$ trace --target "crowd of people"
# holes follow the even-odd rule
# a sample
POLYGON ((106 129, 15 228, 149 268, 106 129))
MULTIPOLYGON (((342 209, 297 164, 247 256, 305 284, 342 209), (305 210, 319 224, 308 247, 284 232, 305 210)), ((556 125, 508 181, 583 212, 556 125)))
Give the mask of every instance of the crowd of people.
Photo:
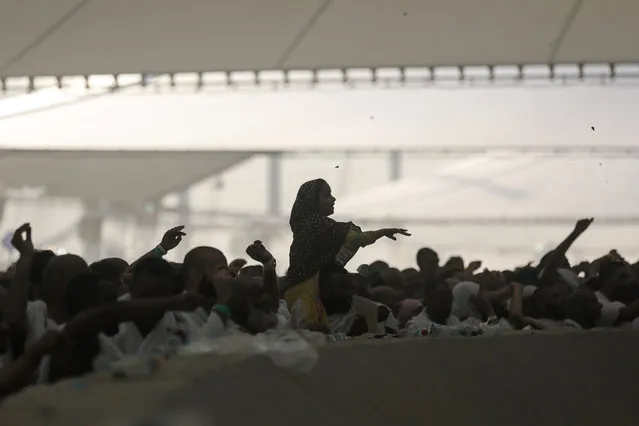
POLYGON ((107 369, 125 357, 163 354, 196 341, 219 338, 239 333, 258 334, 280 329, 307 330, 328 335, 335 340, 364 336, 469 336, 549 329, 581 330, 599 327, 639 327, 639 263, 631 264, 613 249, 599 259, 570 266, 565 255, 575 240, 591 226, 594 219, 580 219, 565 240, 534 265, 521 265, 505 271, 484 270, 480 261, 465 262, 461 257, 453 257, 442 263, 436 251, 424 247, 416 254, 416 268, 399 270, 382 261, 345 269, 348 262, 358 250, 384 238, 411 237, 407 230, 395 228, 365 231, 355 224, 332 220, 335 202, 329 184, 320 178, 301 185, 289 217, 293 238, 286 275, 278 278, 275 259, 260 240, 247 245, 246 253, 252 264, 241 258, 229 262, 223 253, 211 245, 191 249, 180 263, 167 262, 162 257, 179 245, 186 231, 182 225, 166 231, 159 245, 131 264, 120 258, 106 258, 89 265, 81 256, 34 249, 29 223, 21 226, 15 232, 11 243, 20 254, 19 260, 1 275, 0 286, 0 399, 32 385, 46 384, 107 369))

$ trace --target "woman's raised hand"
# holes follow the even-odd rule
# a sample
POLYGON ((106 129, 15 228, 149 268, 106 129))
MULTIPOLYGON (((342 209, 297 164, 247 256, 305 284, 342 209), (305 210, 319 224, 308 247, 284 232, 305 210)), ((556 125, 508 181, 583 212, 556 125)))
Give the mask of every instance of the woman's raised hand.
POLYGON ((406 229, 396 228, 388 228, 382 230, 382 234, 386 237, 392 240, 397 240, 396 235, 398 235, 411 236, 411 235, 406 229))

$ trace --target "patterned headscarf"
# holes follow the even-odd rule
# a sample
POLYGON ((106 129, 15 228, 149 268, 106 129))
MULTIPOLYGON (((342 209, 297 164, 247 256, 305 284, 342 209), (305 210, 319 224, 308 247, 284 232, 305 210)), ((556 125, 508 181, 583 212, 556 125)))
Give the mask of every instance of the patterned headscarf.
POLYGON ((353 225, 350 223, 338 222, 320 214, 319 197, 323 188, 329 185, 322 179, 315 180, 306 182, 300 187, 291 212, 289 224, 293 233, 293 241, 291 245, 289 258, 289 268, 287 277, 291 286, 297 285, 311 277, 321 269, 334 263, 336 256, 344 242, 347 234, 353 225))

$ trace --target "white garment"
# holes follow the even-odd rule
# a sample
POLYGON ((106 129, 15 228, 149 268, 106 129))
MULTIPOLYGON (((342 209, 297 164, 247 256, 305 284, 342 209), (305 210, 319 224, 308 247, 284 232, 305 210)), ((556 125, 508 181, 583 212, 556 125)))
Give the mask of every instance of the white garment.
POLYGON ((583 328, 579 324, 572 320, 568 319, 563 320, 541 319, 534 319, 533 322, 544 329, 553 329, 558 330, 556 329, 571 330, 569 329, 576 330, 580 330, 583 328))
POLYGON ((424 308, 420 314, 408 321, 407 328, 409 335, 417 335, 422 329, 430 330, 435 327, 437 336, 465 336, 481 334, 490 336, 499 334, 504 331, 512 331, 513 328, 509 322, 503 318, 493 322, 483 322, 479 319, 471 317, 462 322, 457 316, 451 315, 447 320, 445 325, 437 324, 430 320, 424 308))
POLYGON ((523 298, 532 297, 535 292, 537 291, 538 287, 530 285, 527 285, 523 287, 522 296, 523 298))
MULTIPOLYGON (((175 313, 182 319, 189 322, 192 326, 198 328, 202 327, 205 323, 208 315, 205 309, 200 307, 195 310, 191 312, 180 311, 175 313)), ((118 297, 118 301, 127 301, 132 299, 130 293, 125 293, 118 297)))
MULTIPOLYGON (((43 384, 48 382, 49 373, 50 371, 50 365, 51 359, 49 355, 45 355, 41 360, 38 369, 38 373, 37 384, 43 384)), ((47 318, 47 330, 62 330, 65 326, 65 324, 60 325, 56 324, 53 320, 47 318)))
POLYGON ((231 333, 238 332, 239 330, 238 326, 230 320, 227 320, 226 326, 220 316, 217 312, 213 311, 209 315, 206 322, 197 333, 196 339, 199 340, 215 339, 231 333))
MULTIPOLYGON (((482 316, 471 301, 471 296, 478 296, 480 288, 478 283, 468 281, 464 281, 457 284, 453 289, 453 295, 452 314, 459 318, 471 318, 480 319, 482 316)), ((532 297, 532 296, 537 289, 537 287, 528 285, 523 287, 522 298, 532 297)), ((506 300, 506 308, 508 309, 510 305, 510 300, 506 300)))
POLYGON ((143 337, 135 323, 127 322, 119 324, 119 331, 115 336, 111 337, 100 334, 101 351, 94 361, 94 368, 99 371, 107 367, 110 363, 115 362, 126 356, 134 355, 138 356, 159 355, 164 356, 172 354, 181 346, 190 342, 196 338, 199 332, 198 328, 194 326, 193 322, 186 319, 181 312, 166 312, 155 327, 147 336, 143 337))
POLYGON ((330 333, 334 335, 341 334, 349 334, 351 330, 356 317, 356 315, 352 308, 348 312, 341 314, 332 314, 328 316, 328 320, 330 333))
POLYGON ((36 301, 31 301, 27 302, 26 311, 27 330, 26 331, 26 347, 30 347, 41 338, 42 338, 49 327, 56 329, 57 325, 55 322, 48 317, 47 305, 41 299, 36 301))
POLYGON ((281 299, 279 303, 277 314, 277 322, 278 320, 277 329, 289 328, 291 324, 291 314, 288 308, 287 304, 285 300, 281 299))
POLYGON ((175 312, 176 316, 181 319, 188 322, 192 329, 199 329, 204 326, 208 318, 208 315, 205 309, 201 307, 199 307, 192 312, 183 311, 175 312))
MULTIPOLYGON (((557 268, 558 277, 559 281, 567 285, 573 290, 577 289, 580 285, 579 278, 577 274, 570 269, 566 268, 557 268)), ((542 278, 545 268, 539 272, 538 278, 542 278)))
MULTIPOLYGON (((429 318, 425 307, 419 315, 415 316, 407 322, 406 327, 408 334, 416 334, 423 329, 429 330, 435 323, 429 318)), ((457 326, 461 323, 458 317, 451 315, 447 320, 445 325, 437 325, 440 327, 453 328, 457 326)))
POLYGON ((400 326, 399 328, 399 323, 397 319, 392 312, 389 307, 379 302, 375 302, 377 306, 386 308, 388 311, 388 315, 387 320, 378 322, 378 328, 377 332, 380 334, 387 334, 386 327, 398 333, 400 326))
POLYGON ((289 325, 294 329, 303 329, 312 324, 308 324, 305 318, 305 312, 306 308, 303 301, 299 297, 292 305, 290 310, 290 314, 289 325))
POLYGON ((469 281, 464 281, 457 284, 452 290, 453 296, 452 310, 451 314, 458 318, 481 318, 481 315, 471 301, 471 296, 478 296, 480 288, 479 284, 469 281))
MULTIPOLYGON (((26 310, 27 330, 25 344, 25 348, 29 348, 43 337, 48 330, 60 330, 64 328, 64 324, 60 325, 48 317, 48 313, 46 303, 41 300, 27 302, 26 310)), ((44 356, 41 361, 38 370, 38 376, 37 383, 46 383, 49 372, 50 356, 44 356)))
POLYGON ((558 274, 562 282, 566 284, 573 290, 577 289, 580 285, 579 279, 577 275, 570 269, 558 268, 558 274))
POLYGON ((595 294, 599 302, 602 306, 600 316, 597 321, 596 325, 602 327, 610 327, 616 325, 619 315, 620 310, 625 307, 625 304, 618 302, 613 302, 609 301, 607 297, 600 292, 598 290, 595 294))
POLYGON ((119 296, 117 300, 120 301, 124 301, 132 299, 130 293, 125 293, 120 296, 119 296))

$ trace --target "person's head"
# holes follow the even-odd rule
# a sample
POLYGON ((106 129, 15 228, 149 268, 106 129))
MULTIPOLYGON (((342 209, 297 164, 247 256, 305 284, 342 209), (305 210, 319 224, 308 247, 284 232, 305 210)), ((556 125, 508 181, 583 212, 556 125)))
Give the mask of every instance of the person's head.
POLYGON ((465 267, 463 259, 459 256, 451 256, 446 262, 443 267, 443 268, 447 270, 451 270, 459 273, 464 272, 465 268, 465 267))
POLYGON ((427 294, 426 312, 429 318, 434 322, 440 324, 445 324, 450 316, 452 311, 453 294, 451 289, 446 283, 437 285, 427 294))
POLYGON ((95 262, 90 265, 90 269, 95 272, 104 276, 111 279, 119 279, 126 271, 129 267, 129 264, 123 259, 115 257, 105 258, 101 260, 95 262))
POLYGON ((262 278, 263 276, 263 271, 264 269, 262 265, 250 265, 243 267, 239 272, 238 277, 255 278, 262 278))
POLYGON ((482 286, 486 290, 490 291, 494 291, 498 290, 504 286, 504 283, 502 275, 499 271, 492 271, 488 269, 484 269, 481 273, 473 276, 473 281, 482 286))
POLYGON ((433 275, 438 270, 440 260, 438 254, 434 250, 430 248, 424 247, 417 252, 416 261, 421 273, 433 275))
POLYGON ((329 216, 334 213, 335 199, 332 194, 331 188, 325 180, 321 179, 310 180, 301 185, 299 189, 291 211, 290 222, 291 227, 297 226, 295 225, 308 217, 316 215, 325 216, 329 216))
POLYGON ((52 257, 49 261, 43 272, 42 281, 42 296, 50 311, 55 310, 59 312, 66 312, 65 294, 68 283, 77 275, 88 270, 88 265, 81 257, 71 254, 66 254, 52 257))
POLYGON ((622 303, 629 304, 639 299, 639 284, 630 267, 626 262, 610 258, 603 260, 600 265, 598 278, 600 282, 601 290, 609 299, 622 302, 622 303))
POLYGON ((395 268, 389 268, 382 272, 380 277, 382 285, 390 287, 396 290, 403 290, 405 285, 401 272, 395 268))
POLYGON ((197 288, 197 292, 206 297, 215 298, 216 294, 214 284, 216 280, 229 280, 233 278, 228 269, 228 263, 226 258, 222 252, 216 248, 205 246, 201 246, 193 249, 187 253, 182 264, 181 273, 182 290, 192 285, 197 288))
POLYGON ((89 269, 93 272, 99 275, 104 279, 113 283, 118 291, 124 286, 122 279, 122 277, 129 266, 127 262, 119 258, 105 258, 90 265, 89 269))
POLYGON ((403 270, 402 269, 401 273, 405 287, 412 295, 422 287, 422 279, 421 275, 417 269, 413 268, 407 268, 403 270))
POLYGON ((563 306, 564 314, 565 317, 575 322, 585 329, 590 329, 594 328, 601 313, 602 306, 592 291, 588 289, 580 288, 569 296, 566 300, 563 306))
POLYGON ((153 257, 149 257, 139 261, 135 266, 132 277, 130 291, 132 299, 156 298, 169 297, 174 293, 174 269, 167 261, 161 258, 153 257))
POLYGON ((368 270, 368 274, 370 282, 370 286, 373 287, 384 284, 382 278, 382 274, 390 267, 388 263, 384 261, 380 260, 376 260, 370 264, 368 270))
POLYGON ((515 270, 513 275, 512 280, 525 286, 529 285, 532 286, 539 286, 539 276, 538 271, 533 267, 529 266, 525 266, 515 270))
POLYGON ((251 277, 238 277, 233 278, 233 291, 230 299, 227 303, 232 313, 232 320, 250 333, 254 334, 264 332, 277 326, 278 322, 277 317, 270 308, 270 304, 264 291, 262 281, 251 277))
POLYGON ((386 270, 390 267, 388 263, 382 260, 377 260, 373 262, 369 265, 369 267, 370 273, 375 274, 380 274, 384 271, 386 270))
POLYGON ((339 313, 345 313, 350 310, 353 296, 357 293, 357 288, 351 275, 344 268, 336 266, 330 266, 320 270, 319 275, 320 298, 328 314, 339 313))
POLYGON ((541 287, 536 290, 531 297, 531 301, 533 305, 534 313, 534 317, 557 320, 564 320, 564 304, 571 294, 571 290, 569 286, 563 283, 559 282, 554 284, 541 287))
POLYGON ((405 327, 406 323, 415 316, 419 314, 423 308, 423 302, 417 299, 405 299, 400 302, 397 318, 400 328, 405 327))
POLYGON ((105 279, 98 274, 91 272, 87 270, 75 276, 68 284, 66 289, 67 311, 68 318, 71 318, 83 311, 96 308, 117 300, 117 290, 114 283, 105 279))

